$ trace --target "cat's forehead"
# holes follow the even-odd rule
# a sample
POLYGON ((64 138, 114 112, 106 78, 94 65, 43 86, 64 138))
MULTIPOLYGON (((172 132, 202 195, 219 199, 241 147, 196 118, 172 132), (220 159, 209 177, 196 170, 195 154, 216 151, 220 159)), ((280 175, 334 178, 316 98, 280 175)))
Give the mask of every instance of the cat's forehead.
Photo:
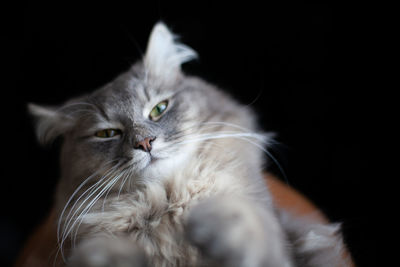
POLYGON ((123 114, 133 119, 135 117, 142 115, 144 109, 150 105, 154 105, 163 100, 173 93, 171 90, 161 86, 145 77, 138 75, 134 72, 130 71, 129 72, 122 74, 113 81, 99 89, 89 96, 89 101, 92 102, 98 106, 108 115, 119 114, 123 114))
POLYGON ((121 111, 121 109, 125 110, 129 107, 134 110, 136 106, 139 106, 146 101, 147 97, 144 91, 144 85, 141 80, 126 74, 124 74, 119 77, 113 81, 89 95, 88 101, 93 103, 97 106, 103 110, 108 113, 113 112, 117 112, 121 111))

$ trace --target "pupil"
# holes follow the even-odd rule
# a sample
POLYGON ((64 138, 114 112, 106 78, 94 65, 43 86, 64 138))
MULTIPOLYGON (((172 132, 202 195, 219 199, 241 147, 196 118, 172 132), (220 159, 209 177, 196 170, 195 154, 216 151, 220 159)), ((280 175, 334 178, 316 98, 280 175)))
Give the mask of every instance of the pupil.
POLYGON ((165 105, 163 104, 161 104, 157 106, 157 109, 158 113, 162 113, 165 108, 165 105))
POLYGON ((149 117, 151 120, 155 120, 166 110, 168 102, 167 101, 163 101, 163 102, 158 103, 151 111, 149 115, 149 117))

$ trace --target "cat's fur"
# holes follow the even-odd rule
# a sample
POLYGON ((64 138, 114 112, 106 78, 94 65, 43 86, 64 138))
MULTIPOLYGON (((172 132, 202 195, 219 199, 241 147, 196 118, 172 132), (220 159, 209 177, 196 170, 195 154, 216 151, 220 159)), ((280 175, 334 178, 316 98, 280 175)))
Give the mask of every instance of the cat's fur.
POLYGON ((241 105, 215 87, 199 78, 185 75, 181 70, 181 64, 196 57, 196 53, 188 47, 178 42, 163 23, 158 23, 153 29, 144 59, 111 82, 93 93, 71 100, 59 107, 42 107, 30 104, 30 111, 37 119, 37 133, 41 143, 47 143, 59 136, 63 137, 61 156, 61 179, 58 187, 56 204, 60 218, 58 224, 59 254, 69 266, 315 266, 344 266, 342 259, 342 243, 337 225, 315 225, 292 219, 275 211, 262 175, 264 151, 268 136, 258 131, 253 113, 249 108, 241 105), (156 121, 149 120, 149 113, 155 105, 164 100, 169 100, 167 111, 156 121), (119 129, 123 134, 110 138, 99 138, 94 134, 103 129, 119 129), (155 138, 150 152, 145 151, 137 144, 147 137, 155 138))

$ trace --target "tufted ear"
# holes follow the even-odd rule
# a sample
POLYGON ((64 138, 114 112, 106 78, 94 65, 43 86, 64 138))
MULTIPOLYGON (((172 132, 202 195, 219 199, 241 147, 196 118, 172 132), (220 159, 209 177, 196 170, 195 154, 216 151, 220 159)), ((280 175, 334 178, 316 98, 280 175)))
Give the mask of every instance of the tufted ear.
POLYGON ((67 131, 72 125, 72 120, 64 113, 60 112, 60 108, 50 107, 45 107, 30 103, 28 106, 28 110, 31 115, 35 118, 36 133, 38 139, 41 144, 47 144, 52 142, 57 137, 61 135, 67 131))
POLYGON ((154 27, 151 33, 144 58, 144 65, 149 75, 153 78, 159 79, 164 82, 169 82, 174 81, 181 72, 181 64, 191 60, 197 57, 197 53, 189 47, 176 41, 177 37, 172 33, 169 30, 165 24, 159 21, 154 27))

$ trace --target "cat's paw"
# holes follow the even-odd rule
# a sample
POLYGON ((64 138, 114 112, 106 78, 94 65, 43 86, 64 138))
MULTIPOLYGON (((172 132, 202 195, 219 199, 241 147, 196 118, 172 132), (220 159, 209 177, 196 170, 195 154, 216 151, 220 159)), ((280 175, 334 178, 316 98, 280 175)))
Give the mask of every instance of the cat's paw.
POLYGON ((250 212, 246 204, 238 200, 234 200, 225 198, 213 198, 202 202, 194 207, 189 214, 186 224, 186 235, 190 242, 197 247, 208 258, 215 260, 224 266, 262 266, 262 259, 258 252, 264 245, 265 236, 262 230, 262 224, 255 215, 250 212))
POLYGON ((73 252, 67 263, 67 267, 147 267, 148 265, 144 253, 134 245, 126 240, 96 238, 82 242, 73 252))

